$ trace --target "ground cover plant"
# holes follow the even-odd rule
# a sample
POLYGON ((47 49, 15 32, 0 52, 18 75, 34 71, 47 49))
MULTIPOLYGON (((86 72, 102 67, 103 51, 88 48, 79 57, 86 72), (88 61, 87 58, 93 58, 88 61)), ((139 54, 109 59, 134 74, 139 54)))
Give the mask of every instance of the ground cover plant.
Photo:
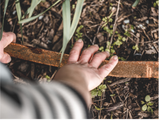
MULTIPOLYGON (((66 47, 65 53, 69 53, 70 50, 75 41, 80 38, 84 41, 84 49, 93 44, 98 44, 100 48, 98 52, 105 51, 109 51, 111 55, 118 54, 119 60, 136 61, 158 61, 158 38, 159 40, 158 31, 159 33, 158 24, 158 0, 140 0, 137 5, 134 6, 135 0, 85 0, 83 4, 82 13, 79 20, 78 25, 75 29, 75 33, 66 47)), ((93 104, 91 108, 91 118, 118 118, 122 119, 133 118, 158 118, 158 79, 146 79, 124 78, 107 77, 101 86, 97 87, 94 91, 93 104), (150 95, 150 101, 146 101, 145 96, 150 95), (147 104, 151 102, 154 105, 147 104), (143 101, 143 105, 141 101, 143 101)), ((54 7, 52 7, 47 11, 28 23, 18 23, 18 20, 16 8, 14 0, 9 0, 8 7, 7 6, 4 22, 4 30, 15 32, 17 36, 17 43, 21 44, 22 40, 22 36, 21 31, 23 34, 23 44, 27 46, 36 47, 60 52, 62 48, 64 30, 63 32, 64 25, 63 20, 62 7, 63 1, 58 2, 54 7), (22 27, 19 25, 22 24, 22 27)), ((15 78, 15 82, 19 84, 23 84, 37 81, 42 83, 47 82, 54 77, 57 68, 38 64, 22 60, 13 57, 11 62, 8 66, 15 78), (30 81, 23 81, 19 78, 26 78, 30 81)), ((58 0, 47 0, 39 3, 32 11, 32 16, 36 16, 43 12, 56 2, 58 0)), ((25 1, 20 1, 22 18, 31 5, 32 1, 30 0, 23 0, 25 1)), ((70 0, 70 14, 71 18, 67 21, 73 21, 77 5, 77 0, 70 0)), ((1 13, 1 26, 3 23, 3 15, 5 4, 5 0, 2 0, 1 5, 2 10, 1 13)))

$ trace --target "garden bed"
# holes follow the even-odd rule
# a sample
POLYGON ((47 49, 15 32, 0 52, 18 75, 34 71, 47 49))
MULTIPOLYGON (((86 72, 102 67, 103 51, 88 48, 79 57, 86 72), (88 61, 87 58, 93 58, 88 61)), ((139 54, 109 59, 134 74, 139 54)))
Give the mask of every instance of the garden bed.
MULTIPOLYGON (((69 53, 75 41, 81 38, 84 42, 84 49, 93 44, 99 44, 100 50, 98 51, 109 50, 108 46, 111 44, 111 56, 115 54, 119 56, 119 61, 158 61, 158 44, 159 40, 158 31, 159 33, 158 24, 158 5, 155 5, 156 0, 141 0, 135 8, 131 8, 134 1, 128 0, 124 0, 119 2, 115 0, 85 0, 82 13, 77 30, 69 43, 65 52, 67 54, 69 53), (112 30, 115 26, 115 31, 112 30)), ((92 118, 118 118, 122 119, 129 118, 158 118, 158 79, 152 78, 131 78, 107 77, 103 84, 106 84, 107 88, 101 96, 97 96, 93 99, 93 103, 91 111, 92 118), (153 109, 153 113, 145 111, 142 111, 142 106, 141 101, 144 101, 146 95, 150 95, 151 100, 154 104, 150 107, 153 109)), ((62 46, 63 25, 62 24, 62 1, 60 3, 44 14, 37 19, 23 25, 22 29, 24 41, 23 44, 30 47, 34 47, 59 52, 62 46)), ((54 67, 14 58, 13 57, 11 62, 8 66, 12 72, 16 81, 28 83, 38 81, 43 83, 48 81, 48 78, 53 78, 58 67, 54 67), (19 78, 26 78, 30 81, 23 81, 19 78)), ((9 5, 7 9, 4 27, 4 31, 11 31, 15 33, 17 37, 17 43, 22 44, 22 37, 19 25, 17 22, 17 18, 14 0, 10 0, 9 5)), ((47 0, 47 2, 43 2, 38 5, 33 14, 36 15, 40 13, 53 4, 56 0, 47 0)), ((30 0, 25 0, 21 3, 22 13, 24 13, 30 5, 30 0)), ((71 1, 72 16, 74 15, 76 0, 71 1)), ((4 0, 1 2, 1 8, 4 9, 4 0)))

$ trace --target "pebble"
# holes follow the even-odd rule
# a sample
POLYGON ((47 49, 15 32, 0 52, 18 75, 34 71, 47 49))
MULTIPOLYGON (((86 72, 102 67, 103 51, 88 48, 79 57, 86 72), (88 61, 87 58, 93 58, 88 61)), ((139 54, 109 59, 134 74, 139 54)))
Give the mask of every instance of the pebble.
POLYGON ((149 20, 146 20, 146 24, 149 24, 149 20))
POLYGON ((131 20, 127 19, 123 21, 125 24, 129 23, 130 21, 131 20))
POLYGON ((129 30, 134 33, 136 32, 132 29, 129 30))
POLYGON ((16 9, 15 12, 14 10, 12 14, 15 15, 17 13, 16 9))
POLYGON ((40 19, 41 21, 44 16, 42 14, 40 17, 39 15, 39 21, 40 19))

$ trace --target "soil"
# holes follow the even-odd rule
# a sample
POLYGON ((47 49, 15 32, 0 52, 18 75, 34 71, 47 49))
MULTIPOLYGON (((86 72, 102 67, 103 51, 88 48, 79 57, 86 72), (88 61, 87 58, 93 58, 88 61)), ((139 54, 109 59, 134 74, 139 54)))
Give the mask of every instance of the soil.
MULTIPOLYGON (((115 54, 122 58, 119 60, 136 61, 158 61, 158 55, 159 51, 158 46, 159 38, 158 33, 159 31, 158 26, 159 22, 158 17, 159 12, 158 7, 159 6, 153 7, 153 3, 157 0, 140 0, 139 4, 134 8, 131 7, 135 0, 85 0, 82 13, 79 22, 78 27, 83 24, 83 28, 79 32, 83 34, 79 37, 75 33, 68 45, 65 53, 69 53, 75 41, 80 38, 84 41, 84 45, 83 49, 87 48, 90 45, 97 44, 101 47, 107 48, 107 42, 113 43, 117 41, 119 35, 127 39, 120 45, 114 45, 113 48, 116 51, 111 54, 111 56, 115 54), (107 23, 106 27, 114 28, 113 34, 110 36, 110 34, 104 30, 103 25, 104 23, 102 19, 109 16, 113 11, 113 15, 111 17, 113 21, 107 23), (129 36, 124 35, 126 29, 128 29, 129 36), (139 50, 136 50, 131 47, 138 45, 139 50), (114 34, 115 30, 119 34, 114 34)), ((143 118, 152 119, 159 118, 158 101, 159 96, 158 93, 158 79, 123 78, 107 77, 106 78, 103 83, 107 85, 107 89, 102 96, 93 98, 93 103, 90 112, 91 118, 108 119, 112 118, 121 119, 136 119, 143 118), (142 111, 142 106, 141 101, 144 100, 146 95, 150 95, 151 100, 154 104, 150 107, 153 109, 153 113, 146 111, 142 111), (98 108, 102 109, 96 109, 95 105, 98 108)), ((59 4, 52 8, 47 12, 40 17, 28 23, 23 24, 22 28, 24 41, 23 44, 27 46, 38 47, 44 49, 51 50, 59 52, 62 46, 63 25, 62 24, 62 1, 59 4)), ((39 82, 43 84, 44 82, 48 82, 46 75, 52 79, 54 76, 58 68, 39 64, 15 58, 12 58, 12 61, 7 65, 10 69, 14 78, 15 83, 20 84, 27 84, 31 82, 39 82)), ((17 37, 17 43, 22 44, 22 37, 19 25, 17 21, 17 17, 14 0, 10 0, 6 13, 4 27, 5 32, 11 31, 15 33, 17 37)), ((36 8, 33 13, 33 17, 34 16, 42 12, 47 8, 53 4, 57 0, 46 0, 46 2, 41 2, 36 8)), ((22 0, 21 3, 22 14, 24 14, 28 7, 30 6, 31 0, 22 0)), ((4 0, 2 0, 1 5, 1 22, 3 17, 4 0)), ((77 3, 76 0, 71 0, 72 5, 77 3)), ((71 16, 73 17, 75 9, 72 8, 72 12, 71 16)))

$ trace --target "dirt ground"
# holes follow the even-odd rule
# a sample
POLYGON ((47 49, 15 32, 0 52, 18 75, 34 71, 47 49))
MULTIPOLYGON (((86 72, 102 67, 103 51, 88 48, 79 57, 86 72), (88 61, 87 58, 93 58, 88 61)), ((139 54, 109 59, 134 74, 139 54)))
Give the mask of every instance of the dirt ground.
MULTIPOLYGON (((158 15, 159 14, 158 5, 154 6, 155 0, 140 0, 139 4, 134 9, 132 6, 135 0, 85 0, 81 16, 77 30, 68 45, 65 53, 69 53, 74 43, 78 39, 82 39, 84 42, 84 49, 93 44, 98 44, 100 48, 100 51, 107 50, 109 45, 111 44, 111 56, 118 54, 119 60, 134 61, 158 61, 158 55, 159 51, 158 47, 159 39, 158 33, 159 31, 158 26, 159 22, 158 15)), ((157 119, 159 118, 158 101, 159 97, 158 92, 158 79, 136 78, 124 78, 107 77, 103 82, 107 87, 103 94, 92 99, 93 103, 90 112, 91 118, 106 119, 140 119, 144 118, 157 119), (153 108, 153 112, 143 111, 141 106, 143 106, 141 101, 145 101, 145 97, 148 94, 151 98, 150 102, 155 103, 149 107, 153 108)), ((62 46, 63 25, 62 22, 62 1, 60 3, 38 18, 28 23, 24 24, 22 28, 24 41, 23 44, 27 46, 36 47, 59 52, 62 46)), ((10 69, 14 78, 15 83, 20 84, 27 84, 31 82, 41 82, 39 83, 50 82, 47 78, 53 78, 57 69, 56 67, 47 66, 15 58, 12 58, 12 62, 7 65, 10 69)), ((4 30, 6 31, 11 31, 15 33, 17 37, 17 43, 22 44, 22 37, 19 25, 18 23, 14 0, 10 0, 5 19, 4 30)), ((41 2, 34 11, 33 16, 40 13, 53 4, 57 0, 46 0, 46 2, 41 2)), ((29 6, 30 6, 31 0, 24 0, 20 2, 23 15, 29 6)), ((77 0, 71 0, 72 17, 73 17, 77 0)), ((2 0, 0 4, 1 8, 1 21, 2 21, 4 5, 4 0, 2 0)))

